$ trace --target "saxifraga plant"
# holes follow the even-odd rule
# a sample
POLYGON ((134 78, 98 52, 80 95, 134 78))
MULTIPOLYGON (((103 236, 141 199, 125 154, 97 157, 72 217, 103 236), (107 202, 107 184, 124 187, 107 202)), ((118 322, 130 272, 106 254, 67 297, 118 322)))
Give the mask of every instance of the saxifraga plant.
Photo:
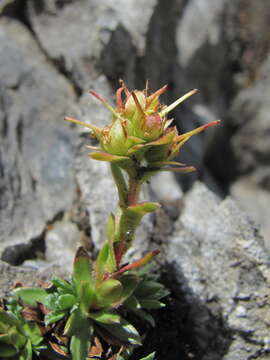
MULTIPOLYGON (((173 160, 186 141, 192 136, 219 122, 213 121, 187 133, 179 134, 176 127, 170 127, 172 120, 166 119, 169 112, 197 91, 192 90, 169 106, 162 106, 158 98, 166 91, 167 85, 149 96, 147 87, 142 91, 130 91, 122 81, 121 86, 116 93, 116 108, 112 107, 103 99, 93 91, 89 92, 98 99, 112 114, 112 123, 101 128, 66 116, 67 121, 90 128, 90 135, 98 140, 99 147, 88 146, 93 150, 89 155, 92 159, 109 162, 119 197, 118 207, 115 214, 110 215, 107 226, 107 238, 93 265, 86 250, 82 246, 78 249, 74 260, 72 277, 69 281, 54 277, 49 286, 42 288, 17 287, 14 291, 14 296, 10 304, 0 309, 0 343, 6 357, 14 357, 23 360, 31 360, 41 351, 42 359, 52 359, 63 358, 75 360, 84 360, 95 357, 110 359, 127 359, 135 345, 141 345, 141 338, 135 327, 126 320, 126 315, 131 312, 154 326, 154 319, 147 311, 165 306, 160 300, 169 293, 157 280, 157 276, 149 271, 149 263, 160 251, 150 251, 142 258, 132 263, 123 264, 123 257, 132 244, 136 230, 145 214, 155 211, 160 205, 154 202, 139 202, 141 185, 159 171, 191 172, 195 168, 188 166, 173 160), (7 325, 2 321, 7 318, 7 325)), ((154 358, 154 353, 144 359, 150 360, 154 358)))

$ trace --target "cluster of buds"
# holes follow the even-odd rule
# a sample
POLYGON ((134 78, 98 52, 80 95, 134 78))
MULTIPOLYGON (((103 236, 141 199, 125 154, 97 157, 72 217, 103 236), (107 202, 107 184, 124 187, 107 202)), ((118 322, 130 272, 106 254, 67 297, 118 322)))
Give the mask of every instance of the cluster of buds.
POLYGON ((188 98, 197 92, 197 90, 192 90, 168 106, 164 106, 159 102, 159 98, 167 89, 167 84, 152 94, 148 96, 148 86, 142 91, 135 90, 130 92, 122 81, 121 86, 116 92, 116 108, 111 107, 107 101, 94 92, 90 91, 112 114, 112 123, 103 128, 99 128, 70 117, 64 119, 87 127, 92 130, 92 134, 100 143, 99 147, 89 147, 95 151, 90 154, 93 159, 121 164, 126 168, 132 159, 146 162, 149 169, 168 170, 180 171, 185 172, 194 170, 194 167, 187 167, 180 163, 171 161, 178 153, 183 144, 192 136, 201 132, 210 126, 218 124, 220 121, 213 121, 184 134, 179 134, 175 126, 170 126, 173 120, 167 118, 168 113, 188 98))

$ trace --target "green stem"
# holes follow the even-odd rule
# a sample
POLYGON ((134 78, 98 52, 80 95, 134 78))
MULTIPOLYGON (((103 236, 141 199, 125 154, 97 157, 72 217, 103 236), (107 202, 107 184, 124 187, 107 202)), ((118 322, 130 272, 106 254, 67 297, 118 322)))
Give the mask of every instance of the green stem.
POLYGON ((119 203, 120 207, 126 206, 127 203, 128 193, 126 182, 122 173, 121 169, 116 165, 112 163, 111 164, 111 171, 115 182, 117 187, 119 199, 119 203))

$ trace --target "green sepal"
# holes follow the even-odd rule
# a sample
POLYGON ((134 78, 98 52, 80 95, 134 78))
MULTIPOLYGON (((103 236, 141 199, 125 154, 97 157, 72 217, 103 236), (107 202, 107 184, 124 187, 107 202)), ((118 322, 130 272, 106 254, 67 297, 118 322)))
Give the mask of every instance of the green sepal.
POLYGON ((45 324, 46 326, 50 324, 55 323, 60 320, 66 315, 66 311, 62 310, 56 310, 49 313, 45 316, 45 324))
POLYGON ((82 284, 86 282, 88 282, 92 287, 93 285, 93 281, 91 271, 91 261, 89 256, 87 252, 84 247, 79 247, 76 253, 73 265, 73 271, 72 275, 74 284, 76 289, 76 291, 79 297, 81 296, 82 288, 82 284))
POLYGON ((96 305, 100 308, 110 306, 114 303, 120 300, 123 288, 121 282, 117 280, 113 279, 110 279, 105 281, 96 289, 97 303, 96 305))
POLYGON ((0 357, 4 359, 7 358, 15 356, 18 352, 18 351, 14 346, 6 344, 2 344, 1 342, 0 349, 0 357))
POLYGON ((38 302, 43 303, 48 295, 48 294, 45 289, 36 287, 20 287, 22 288, 17 288, 13 291, 15 295, 15 296, 19 297, 22 301, 24 303, 30 306, 31 307, 36 307, 38 302))
POLYGON ((142 299, 144 300, 140 300, 140 303, 143 309, 159 309, 166 306, 165 304, 159 301, 155 300, 148 300, 142 299))
POLYGON ((89 157, 96 160, 109 162, 116 163, 124 162, 125 163, 130 163, 130 159, 129 158, 125 156, 113 155, 106 152, 94 152, 89 154, 89 157))
POLYGON ((100 324, 100 326, 105 328, 110 334, 113 338, 117 338, 119 340, 124 344, 137 345, 142 345, 140 336, 135 327, 126 321, 126 320, 122 319, 120 324, 114 324, 110 325, 104 324, 100 324))
POLYGON ((120 323, 121 319, 121 318, 119 315, 108 312, 103 311, 99 311, 97 312, 92 312, 89 313, 89 317, 97 322, 105 324, 115 324, 120 323))

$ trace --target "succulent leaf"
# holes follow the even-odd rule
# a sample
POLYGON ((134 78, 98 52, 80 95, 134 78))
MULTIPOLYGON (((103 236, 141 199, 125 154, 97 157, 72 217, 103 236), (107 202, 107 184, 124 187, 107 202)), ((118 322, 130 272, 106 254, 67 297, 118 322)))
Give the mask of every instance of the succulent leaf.
POLYGON ((91 285, 93 285, 93 281, 91 271, 91 261, 89 256, 87 252, 83 247, 79 247, 76 253, 73 266, 73 280, 78 296, 81 296, 82 288, 82 283, 83 285, 86 281, 87 282, 91 285))
POLYGON ((45 316, 45 325, 47 326, 60 320, 65 317, 66 313, 66 311, 62 310, 56 310, 49 313, 45 316))
POLYGON ((155 358, 155 352, 150 353, 152 354, 147 355, 147 356, 140 359, 141 360, 154 360, 155 358))
POLYGON ((97 304, 98 308, 104 308, 102 307, 112 306, 112 304, 120 300, 123 289, 121 282, 117 280, 113 279, 110 279, 105 281, 97 288, 96 292, 97 300, 97 304))
POLYGON ((14 346, 6 344, 0 343, 0 357, 4 359, 9 358, 15 356, 18 352, 16 348, 14 346))
POLYGON ((64 310, 72 308, 75 303, 76 303, 76 299, 74 295, 70 294, 64 294, 59 296, 57 302, 57 306, 60 310, 64 310))
POLYGON ((115 314, 108 312, 103 311, 99 311, 97 312, 90 312, 89 315, 90 318, 100 323, 107 324, 115 324, 120 323, 121 319, 120 315, 115 314))
POLYGON ((93 334, 93 328, 91 322, 88 318, 84 316, 80 309, 77 309, 73 314, 72 325, 69 329, 69 333, 71 336, 70 345, 70 349, 72 357, 72 360, 85 360, 88 354, 92 336, 93 334))
POLYGON ((108 273, 115 271, 116 267, 113 246, 111 246, 108 242, 103 245, 103 246, 98 255, 98 257, 95 264, 96 276, 96 281, 98 285, 102 280, 105 274, 108 273))
POLYGON ((37 303, 43 303, 48 295, 45 289, 36 287, 37 288, 31 287, 19 287, 21 288, 16 288, 14 291, 15 296, 19 297, 22 301, 24 303, 32 307, 38 306, 37 305, 37 303))
POLYGON ((74 290, 73 286, 69 282, 58 277, 53 277, 51 281, 53 285, 59 289, 61 289, 66 293, 74 294, 74 290))
POLYGON ((114 324, 110 325, 106 324, 101 324, 101 327, 103 327, 110 333, 112 337, 116 338, 125 344, 136 345, 142 345, 140 336, 134 326, 129 323, 125 320, 122 319, 120 324, 114 324))

